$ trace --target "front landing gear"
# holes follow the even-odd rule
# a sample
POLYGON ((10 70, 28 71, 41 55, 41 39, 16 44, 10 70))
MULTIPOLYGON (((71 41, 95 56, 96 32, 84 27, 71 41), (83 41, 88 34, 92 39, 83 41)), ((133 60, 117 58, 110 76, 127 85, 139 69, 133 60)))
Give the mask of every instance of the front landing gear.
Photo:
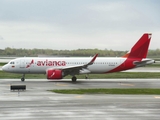
POLYGON ((23 83, 25 80, 25 74, 23 74, 21 80, 23 83))
POLYGON ((72 78, 72 82, 76 82, 77 79, 74 75, 72 78))

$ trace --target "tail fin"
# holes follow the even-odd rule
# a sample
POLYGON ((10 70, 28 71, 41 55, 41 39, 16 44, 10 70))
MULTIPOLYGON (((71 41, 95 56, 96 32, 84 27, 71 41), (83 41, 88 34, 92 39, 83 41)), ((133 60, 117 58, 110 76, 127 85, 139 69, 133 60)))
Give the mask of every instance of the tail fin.
POLYGON ((129 53, 126 54, 122 57, 133 58, 142 58, 140 59, 145 58, 146 58, 148 52, 148 48, 150 43, 151 37, 152 34, 147 33, 143 34, 143 35, 131 49, 129 53))

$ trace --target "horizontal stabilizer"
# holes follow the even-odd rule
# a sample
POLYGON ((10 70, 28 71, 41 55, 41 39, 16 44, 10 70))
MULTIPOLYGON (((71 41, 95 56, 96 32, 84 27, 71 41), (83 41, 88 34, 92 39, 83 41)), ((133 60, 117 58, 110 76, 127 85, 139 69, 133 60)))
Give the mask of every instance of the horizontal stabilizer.
POLYGON ((155 63, 155 60, 149 59, 143 59, 143 60, 139 62, 139 61, 132 62, 138 67, 139 67, 147 65, 154 63, 155 63))

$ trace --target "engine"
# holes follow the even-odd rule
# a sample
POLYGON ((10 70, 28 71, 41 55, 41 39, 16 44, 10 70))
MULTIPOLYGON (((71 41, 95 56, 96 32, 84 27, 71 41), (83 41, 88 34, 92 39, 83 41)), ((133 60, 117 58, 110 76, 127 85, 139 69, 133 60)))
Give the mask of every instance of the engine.
POLYGON ((62 70, 50 69, 46 71, 47 79, 62 79, 63 78, 63 74, 62 70))

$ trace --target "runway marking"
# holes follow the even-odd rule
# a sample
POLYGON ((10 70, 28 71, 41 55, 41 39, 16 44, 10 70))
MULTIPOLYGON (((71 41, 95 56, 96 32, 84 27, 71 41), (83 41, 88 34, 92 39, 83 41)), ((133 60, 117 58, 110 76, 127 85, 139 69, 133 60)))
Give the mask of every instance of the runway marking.
POLYGON ((160 99, 160 96, 154 96, 154 98, 160 99))
POLYGON ((120 85, 129 86, 136 86, 133 84, 126 84, 120 83, 120 85))
POLYGON ((60 86, 69 86, 65 84, 60 84, 58 83, 55 85, 60 86))
POLYGON ((78 95, 80 96, 75 96, 75 98, 82 98, 84 96, 82 96, 78 95))

